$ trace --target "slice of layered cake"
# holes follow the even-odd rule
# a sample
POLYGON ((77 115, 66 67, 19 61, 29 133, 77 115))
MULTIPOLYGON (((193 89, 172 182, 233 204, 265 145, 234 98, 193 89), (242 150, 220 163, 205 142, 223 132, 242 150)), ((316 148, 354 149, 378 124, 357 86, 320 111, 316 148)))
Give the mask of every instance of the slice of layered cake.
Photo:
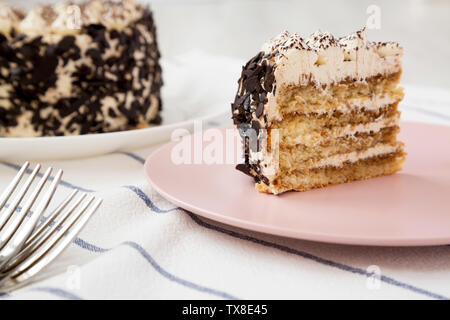
POLYGON ((243 137, 245 162, 236 168, 255 178, 257 191, 277 194, 291 190, 301 191, 346 182, 391 174, 401 169, 405 156, 402 143, 396 140, 400 113, 396 107, 403 97, 403 91, 398 86, 401 73, 402 46, 393 42, 379 43, 366 41, 364 29, 347 37, 338 39, 327 33, 317 32, 305 40, 298 35, 285 32, 264 45, 263 50, 248 62, 243 68, 235 101, 232 105, 233 119, 243 137))
POLYGON ((90 0, 76 4, 71 2, 52 5, 42 5, 27 12, 0 3, 0 136, 15 137, 73 135, 108 132, 141 128, 162 122, 159 113, 161 107, 160 90, 162 83, 155 26, 150 9, 137 4, 134 0, 115 1, 111 0, 90 0))

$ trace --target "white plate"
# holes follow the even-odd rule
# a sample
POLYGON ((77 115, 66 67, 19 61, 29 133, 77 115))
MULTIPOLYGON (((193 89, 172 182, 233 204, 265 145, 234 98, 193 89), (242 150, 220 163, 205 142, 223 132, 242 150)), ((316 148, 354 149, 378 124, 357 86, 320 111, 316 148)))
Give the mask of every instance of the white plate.
POLYGON ((162 125, 144 129, 109 133, 61 137, 15 138, 0 138, 0 160, 14 160, 18 161, 29 160, 69 159, 93 156, 114 152, 131 150, 170 140, 171 135, 174 130, 180 128, 186 129, 192 132, 195 121, 202 121, 203 125, 218 119, 223 119, 225 114, 230 114, 230 104, 233 99, 237 87, 236 83, 241 69, 241 62, 231 58, 216 56, 209 56, 200 52, 190 52, 178 58, 162 60, 164 86, 162 91, 163 105, 164 109, 162 114, 163 120, 162 125))

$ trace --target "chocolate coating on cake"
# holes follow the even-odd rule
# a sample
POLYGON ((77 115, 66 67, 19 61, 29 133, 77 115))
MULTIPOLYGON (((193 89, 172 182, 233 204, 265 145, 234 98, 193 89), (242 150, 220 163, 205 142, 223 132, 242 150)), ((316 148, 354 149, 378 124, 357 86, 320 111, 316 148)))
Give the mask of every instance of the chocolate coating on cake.
MULTIPOLYGON (((49 30, 38 33, 21 32, 21 28, 11 28, 8 32, 0 31, 0 136, 11 137, 72 135, 107 132, 132 129, 162 122, 159 113, 162 108, 160 92, 162 84, 160 58, 156 36, 156 30, 151 11, 148 7, 140 7, 136 5, 135 19, 120 27, 98 23, 83 23, 77 31, 55 33, 49 30)), ((47 6, 42 12, 47 20, 57 19, 47 6)))
POLYGON ((264 128, 268 119, 263 116, 264 105, 267 103, 267 93, 275 91, 274 78, 274 63, 270 61, 271 56, 260 51, 256 56, 249 60, 242 70, 241 77, 238 82, 239 88, 232 106, 232 118, 235 125, 237 125, 244 142, 244 155, 245 163, 237 165, 237 169, 255 178, 255 182, 264 181, 268 179, 260 173, 260 163, 250 163, 250 151, 258 152, 258 143, 261 136, 260 131, 262 121, 264 128), (258 139, 253 145, 247 132, 251 129, 258 139))

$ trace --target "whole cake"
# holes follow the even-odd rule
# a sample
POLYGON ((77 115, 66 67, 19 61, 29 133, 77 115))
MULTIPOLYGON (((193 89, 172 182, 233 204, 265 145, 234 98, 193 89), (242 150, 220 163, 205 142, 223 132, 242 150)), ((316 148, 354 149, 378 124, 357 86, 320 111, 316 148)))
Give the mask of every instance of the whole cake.
POLYGON ((264 45, 263 49, 243 67, 238 90, 232 109, 234 122, 238 127, 244 142, 245 163, 239 164, 236 168, 255 178, 257 191, 277 194, 291 190, 301 191, 324 186, 391 174, 401 169, 405 156, 402 143, 397 140, 400 113, 396 107, 403 97, 403 91, 398 85, 401 74, 401 60, 403 49, 399 44, 390 42, 383 43, 367 42, 364 29, 349 36, 337 39, 330 34, 317 32, 305 40, 297 34, 285 32, 264 45))
POLYGON ((139 5, 134 0, 112 1, 91 0, 80 3, 64 3, 39 6, 28 12, 0 3, 0 136, 7 137, 56 136, 107 132, 147 127, 150 123, 159 124, 161 105, 160 90, 162 85, 161 72, 155 26, 150 9, 139 5))

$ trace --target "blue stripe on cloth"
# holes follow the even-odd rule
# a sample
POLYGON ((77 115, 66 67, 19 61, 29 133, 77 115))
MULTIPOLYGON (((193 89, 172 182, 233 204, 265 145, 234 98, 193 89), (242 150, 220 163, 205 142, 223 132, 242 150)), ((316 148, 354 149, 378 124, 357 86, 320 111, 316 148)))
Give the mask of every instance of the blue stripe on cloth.
MULTIPOLYGON (((336 268, 340 270, 369 277, 374 274, 370 273, 363 269, 336 262, 313 255, 308 253, 275 243, 259 239, 233 231, 214 225, 208 223, 202 220, 193 213, 182 208, 178 208, 184 212, 197 224, 208 229, 223 233, 233 237, 255 243, 261 245, 279 250, 287 253, 296 255, 306 259, 314 261, 321 264, 336 268)), ((437 299, 448 300, 448 298, 444 296, 394 279, 386 276, 381 275, 380 281, 420 294, 437 299)), ((148 206, 150 209, 156 207, 148 196, 141 190, 135 187, 136 189, 140 191, 138 196, 142 199, 142 196, 145 195, 145 199, 144 201, 146 204, 151 203, 148 206)))
POLYGON ((129 152, 119 152, 117 153, 122 154, 128 156, 141 163, 141 164, 145 164, 145 159, 133 153, 129 152))
POLYGON ((169 273, 160 266, 141 246, 134 242, 128 241, 123 243, 137 250, 154 268, 157 271, 166 278, 172 281, 180 284, 186 287, 202 292, 207 293, 227 299, 237 300, 238 298, 231 295, 225 292, 198 285, 192 282, 183 279, 173 275, 169 273))
MULTIPOLYGON (((71 189, 73 189, 88 193, 92 193, 96 191, 89 189, 87 189, 82 187, 76 186, 63 180, 61 180, 60 185, 62 185, 71 189)), ((20 170, 22 166, 20 165, 21 166, 11 163, 2 161, 0 163, 17 171, 19 171, 20 170)), ((32 171, 33 170, 29 169, 26 172, 31 175, 32 171)), ((40 173, 39 172, 38 177, 42 177, 43 175, 44 174, 40 173)), ((54 177, 50 177, 49 180, 52 181, 54 177)))
MULTIPOLYGON (((202 286, 187 280, 181 278, 170 273, 158 264, 154 258, 141 246, 138 243, 130 241, 125 241, 119 245, 125 245, 130 247, 138 251, 155 270, 164 277, 169 280, 175 282, 184 286, 204 293, 208 293, 222 298, 235 300, 239 299, 234 296, 225 292, 202 286)), ((113 250, 99 247, 89 243, 79 238, 75 239, 75 243, 82 248, 94 252, 101 253, 113 250)))
POLYGON ((145 193, 140 189, 134 186, 123 186, 123 187, 132 191, 136 194, 138 195, 138 196, 146 205, 148 207, 153 211, 157 213, 169 213, 175 211, 180 209, 177 207, 165 210, 159 208, 153 204, 153 203, 145 193))
POLYGON ((66 299, 77 300, 83 300, 82 298, 74 294, 59 288, 49 287, 35 287, 28 289, 31 291, 38 291, 45 292, 61 297, 66 299))
POLYGON ((73 243, 80 247, 89 251, 97 253, 101 253, 109 251, 110 249, 101 248, 97 246, 91 244, 80 238, 76 238, 73 243))

